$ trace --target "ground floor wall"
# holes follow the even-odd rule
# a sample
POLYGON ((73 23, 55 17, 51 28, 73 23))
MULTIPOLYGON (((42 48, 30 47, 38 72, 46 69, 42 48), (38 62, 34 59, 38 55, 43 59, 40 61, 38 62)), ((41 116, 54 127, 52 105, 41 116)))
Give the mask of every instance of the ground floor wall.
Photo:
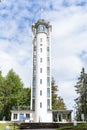
POLYGON ((44 113, 41 113, 39 116, 38 114, 36 118, 36 115, 35 110, 32 114, 33 123, 34 122, 38 122, 36 123, 41 122, 52 122, 52 111, 48 111, 44 113))
POLYGON ((52 123, 50 122, 71 122, 72 120, 71 115, 72 111, 66 110, 62 110, 58 111, 60 110, 54 111, 56 110, 51 111, 47 111, 47 113, 42 113, 38 116, 38 120, 36 117, 36 115, 35 111, 23 110, 17 111, 19 110, 12 110, 11 113, 11 121, 17 121, 30 122, 34 122, 32 123, 37 122, 38 123, 39 122, 43 122, 41 123, 46 122, 46 123, 48 122, 52 123))
POLYGON ((15 111, 11 111, 11 121, 19 121, 30 122, 30 121, 32 114, 31 112, 27 110, 28 111, 24 110, 19 111, 17 110, 13 110, 15 111))

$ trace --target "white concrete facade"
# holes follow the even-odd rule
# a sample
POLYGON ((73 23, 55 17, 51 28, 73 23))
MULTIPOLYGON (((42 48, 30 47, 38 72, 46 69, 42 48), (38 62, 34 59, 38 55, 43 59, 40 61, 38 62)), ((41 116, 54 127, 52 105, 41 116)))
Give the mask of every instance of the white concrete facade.
POLYGON ((52 104, 51 95, 51 50, 51 36, 51 25, 43 20, 40 20, 36 22, 38 23, 33 24, 32 27, 32 34, 33 52, 33 57, 32 80, 31 97, 31 110, 35 111, 34 112, 33 121, 36 122, 52 122, 52 112, 50 111, 52 108, 51 102, 52 104))

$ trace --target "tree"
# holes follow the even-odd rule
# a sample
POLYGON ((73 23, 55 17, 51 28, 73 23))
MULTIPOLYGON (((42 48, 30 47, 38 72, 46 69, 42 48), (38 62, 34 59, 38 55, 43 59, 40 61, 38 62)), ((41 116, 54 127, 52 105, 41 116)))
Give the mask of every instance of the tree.
POLYGON ((16 74, 13 70, 12 68, 7 74, 5 78, 4 76, 3 78, 1 70, 0 72, 0 120, 4 119, 3 118, 4 116, 6 120, 10 120, 11 116, 10 114, 10 110, 15 109, 29 109, 30 105, 31 95, 31 89, 29 88, 24 88, 24 86, 19 76, 19 75, 16 74))
POLYGON ((55 81, 53 77, 52 80, 51 84, 52 88, 52 109, 57 110, 65 110, 66 108, 65 104, 63 100, 59 95, 58 97, 58 87, 55 83, 55 81))
POLYGON ((30 105, 31 97, 31 89, 29 88, 23 88, 21 94, 20 98, 20 102, 19 107, 22 109, 30 109, 30 105))
POLYGON ((54 78, 52 78, 51 87, 52 85, 52 109, 56 109, 57 105, 56 107, 57 96, 59 96, 57 94, 58 90, 58 86, 56 85, 55 84, 54 78))
POLYGON ((3 117, 3 108, 4 106, 3 101, 4 95, 3 94, 3 90, 2 92, 4 85, 4 77, 2 75, 2 71, 0 71, 0 119, 4 118, 3 117))
POLYGON ((76 91, 78 95, 78 96, 75 100, 77 106, 76 109, 76 119, 78 120, 82 120, 81 115, 83 114, 84 116, 84 120, 87 120, 87 73, 85 73, 85 69, 83 67, 79 78, 78 77, 78 81, 76 85, 75 84, 76 91))
POLYGON ((8 73, 6 77, 4 77, 3 82, 1 89, 1 95, 2 101, 1 102, 3 105, 2 110, 3 108, 3 114, 1 115, 6 117, 6 120, 9 120, 10 118, 10 110, 11 110, 13 106, 17 106, 19 104, 19 100, 17 100, 21 98, 19 98, 20 96, 20 92, 21 92, 23 88, 23 84, 21 80, 17 74, 11 69, 8 73))

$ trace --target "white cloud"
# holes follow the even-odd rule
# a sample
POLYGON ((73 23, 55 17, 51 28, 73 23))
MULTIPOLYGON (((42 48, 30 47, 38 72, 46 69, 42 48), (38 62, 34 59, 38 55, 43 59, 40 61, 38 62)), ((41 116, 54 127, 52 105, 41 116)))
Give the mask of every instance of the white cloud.
POLYGON ((59 95, 62 95, 60 96, 65 97, 64 100, 66 104, 68 109, 72 109, 74 105, 74 99, 77 97, 74 86, 75 86, 75 80, 73 80, 69 81, 67 83, 67 81, 63 83, 62 81, 58 82, 60 83, 59 90, 59 95))
POLYGON ((81 57, 81 55, 83 51, 87 52, 87 42, 86 44, 87 38, 87 24, 86 26, 87 20, 87 13, 85 9, 86 8, 74 6, 71 6, 67 8, 64 8, 64 10, 61 10, 58 15, 55 12, 55 18, 52 23, 53 27, 52 40, 52 65, 53 69, 52 73, 56 80, 59 87, 59 92, 62 97, 64 97, 66 103, 69 108, 71 106, 68 104, 72 104, 71 107, 73 106, 76 95, 75 89, 74 87, 77 77, 79 77, 82 66, 83 68, 84 66, 87 71, 87 67, 85 62, 86 60, 87 59, 83 60, 86 55, 85 53, 84 57, 81 57))
POLYGON ((25 43, 26 44, 18 44, 14 42, 8 42, 10 41, 6 42, 4 39, 0 44, 0 68, 3 72, 4 75, 6 75, 8 71, 12 68, 13 68, 15 72, 19 74, 22 79, 22 80, 25 84, 25 86, 30 86, 30 82, 31 76, 30 77, 31 67, 31 52, 30 45, 25 43))

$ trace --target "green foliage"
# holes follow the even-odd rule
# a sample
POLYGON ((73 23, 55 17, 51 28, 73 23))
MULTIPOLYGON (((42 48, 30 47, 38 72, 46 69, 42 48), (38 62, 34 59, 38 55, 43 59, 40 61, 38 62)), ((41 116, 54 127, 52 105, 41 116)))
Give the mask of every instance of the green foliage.
MULTIPOLYGON (((10 110, 15 109, 28 109, 29 111, 30 107, 31 93, 31 89, 29 88, 24 88, 24 86, 19 76, 19 75, 16 74, 13 70, 12 68, 10 71, 9 69, 9 71, 5 77, 2 76, 2 72, 0 70, 0 120, 2 120, 4 116, 6 120, 10 120, 11 116, 10 114, 10 110)), ((55 85, 55 82, 53 78, 52 81, 52 108, 56 110, 66 109, 65 106, 63 99, 59 96, 58 97, 57 91, 58 93, 58 87, 59 86, 55 85)))
POLYGON ((65 110, 66 108, 65 104, 63 100, 59 95, 58 97, 58 87, 55 83, 54 79, 52 77, 51 87, 52 85, 52 109, 57 110, 65 110))
POLYGON ((6 77, 3 77, 1 71, 0 74, 0 120, 4 119, 3 118, 4 116, 6 120, 10 120, 11 115, 10 114, 10 110, 14 109, 18 109, 21 105, 21 109, 22 108, 25 106, 23 105, 28 106, 30 105, 30 88, 24 88, 24 86, 19 76, 11 69, 7 74, 6 77))
POLYGON ((51 85, 52 87, 52 109, 56 109, 57 106, 55 105, 57 100, 57 95, 58 87, 59 86, 55 85, 55 82, 53 78, 52 79, 51 85))
POLYGON ((20 102, 19 107, 21 107, 21 109, 22 109, 26 108, 27 110, 27 108, 30 109, 29 106, 30 106, 31 96, 31 89, 29 88, 23 88, 21 92, 20 98, 20 102))
POLYGON ((76 119, 79 120, 83 120, 81 118, 81 114, 84 114, 84 120, 87 120, 87 72, 86 74, 84 69, 83 67, 79 78, 78 77, 78 81, 76 85, 75 84, 76 91, 78 95, 78 98, 75 99, 76 105, 77 105, 76 110, 76 119))
POLYGON ((19 126, 15 124, 9 123, 0 123, 0 130, 5 130, 6 126, 9 126, 10 130, 18 130, 19 128, 19 126))

